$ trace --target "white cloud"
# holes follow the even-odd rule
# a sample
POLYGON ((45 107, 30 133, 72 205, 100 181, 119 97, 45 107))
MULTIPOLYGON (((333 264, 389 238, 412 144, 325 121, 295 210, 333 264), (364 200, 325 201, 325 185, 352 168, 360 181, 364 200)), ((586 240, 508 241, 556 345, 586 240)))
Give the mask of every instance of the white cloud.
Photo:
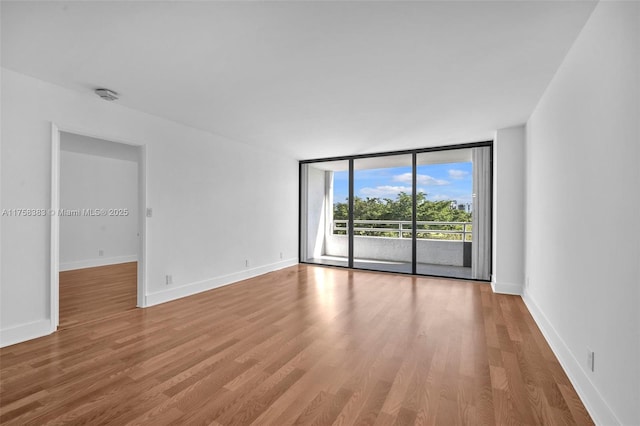
POLYGON ((379 197, 392 196, 395 198, 399 193, 404 192, 408 194, 412 193, 411 192, 411 186, 398 186, 384 185, 382 186, 378 186, 374 188, 369 187, 365 187, 360 190, 360 194, 369 197, 375 198, 379 197))
POLYGON ((449 177, 453 179, 464 179, 468 174, 469 176, 469 172, 461 170, 451 169, 449 170, 448 171, 449 177))
POLYGON ((431 193, 428 197, 429 200, 435 201, 456 200, 454 199, 456 198, 446 194, 435 194, 431 195, 431 193))
MULTIPOLYGON (((439 179, 434 178, 428 175, 419 174, 416 176, 417 184, 431 186, 436 186, 447 185, 451 183, 445 180, 439 179)), ((393 176, 393 181, 398 182, 408 182, 406 183, 412 182, 412 173, 406 173, 402 174, 393 176)))

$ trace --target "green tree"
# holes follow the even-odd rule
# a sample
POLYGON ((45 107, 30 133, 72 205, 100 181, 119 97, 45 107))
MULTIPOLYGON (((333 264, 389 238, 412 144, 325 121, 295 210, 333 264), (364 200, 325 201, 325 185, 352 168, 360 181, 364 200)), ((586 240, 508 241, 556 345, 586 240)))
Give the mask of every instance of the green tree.
MULTIPOLYGON (((354 197, 354 220, 363 220, 410 221, 412 216, 412 207, 413 203, 412 196, 404 192, 400 192, 395 199, 385 198, 386 199, 368 197, 365 199, 354 197)), ((421 192, 416 195, 416 221, 443 222, 471 222, 473 214, 451 207, 452 200, 431 201, 426 199, 426 194, 421 192)), ((418 224, 418 238, 460 239, 462 234, 437 232, 439 230, 462 231, 464 225, 442 225, 418 224)), ((334 203, 334 220, 348 220, 348 201, 334 203)), ((397 236, 397 232, 371 231, 361 230, 356 231, 356 235, 386 236, 392 237, 397 236)), ((370 224, 359 224, 358 228, 393 228, 397 230, 396 225, 370 224)), ((338 228, 334 231, 339 234, 343 234, 347 232, 338 228)), ((407 237, 411 234, 407 233, 403 237, 407 237)), ((408 225, 403 225, 406 230, 408 225)), ((467 226, 467 231, 471 230, 467 226)))

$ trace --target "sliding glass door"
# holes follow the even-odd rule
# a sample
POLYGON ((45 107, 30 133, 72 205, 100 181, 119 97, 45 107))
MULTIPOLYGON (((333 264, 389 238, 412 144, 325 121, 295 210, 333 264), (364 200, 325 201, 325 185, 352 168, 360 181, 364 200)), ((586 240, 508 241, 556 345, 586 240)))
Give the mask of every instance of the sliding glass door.
POLYGON ((348 206, 349 184, 349 160, 342 161, 318 162, 301 164, 300 170, 301 184, 300 249, 302 262, 341 266, 350 266, 348 261, 349 255, 348 218, 349 210, 348 206))
POLYGON ((336 161, 306 161, 301 163, 300 172, 301 193, 300 242, 300 262, 341 266, 380 271, 483 280, 490 280, 491 224, 491 143, 484 143, 446 149, 430 149, 347 158, 336 161))
POLYGON ((411 228, 413 211, 413 191, 412 154, 354 159, 354 203, 353 238, 354 251, 353 267, 382 271, 412 273, 412 232, 411 228))
POLYGON ((475 147, 473 148, 417 153, 417 172, 418 192, 416 213, 417 219, 416 265, 418 274, 444 276, 469 279, 489 280, 489 270, 490 212, 489 208, 490 198, 490 147, 475 147))

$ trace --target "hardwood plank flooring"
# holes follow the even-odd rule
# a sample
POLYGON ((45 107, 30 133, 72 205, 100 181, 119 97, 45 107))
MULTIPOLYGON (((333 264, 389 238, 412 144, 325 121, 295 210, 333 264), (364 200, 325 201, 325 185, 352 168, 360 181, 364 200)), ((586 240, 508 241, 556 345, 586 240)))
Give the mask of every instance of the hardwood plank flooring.
POLYGON ((74 424, 223 425, 515 425, 594 424, 519 296, 495 295, 488 284, 300 265, 146 309, 135 309, 59 331, 52 335, 0 349, 0 423, 8 425, 74 424))
POLYGON ((137 262, 126 263, 60 272, 59 277, 59 303, 60 307, 59 316, 59 328, 62 329, 103 318, 136 308, 137 302, 137 262))

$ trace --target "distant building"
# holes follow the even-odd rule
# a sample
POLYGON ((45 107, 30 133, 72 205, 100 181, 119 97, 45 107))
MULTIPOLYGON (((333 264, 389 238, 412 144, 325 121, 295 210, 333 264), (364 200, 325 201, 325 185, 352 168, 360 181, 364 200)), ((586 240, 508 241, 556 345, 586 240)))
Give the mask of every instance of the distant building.
POLYGON ((471 203, 467 203, 465 204, 458 204, 457 207, 458 210, 468 212, 470 213, 472 209, 472 205, 471 203))

